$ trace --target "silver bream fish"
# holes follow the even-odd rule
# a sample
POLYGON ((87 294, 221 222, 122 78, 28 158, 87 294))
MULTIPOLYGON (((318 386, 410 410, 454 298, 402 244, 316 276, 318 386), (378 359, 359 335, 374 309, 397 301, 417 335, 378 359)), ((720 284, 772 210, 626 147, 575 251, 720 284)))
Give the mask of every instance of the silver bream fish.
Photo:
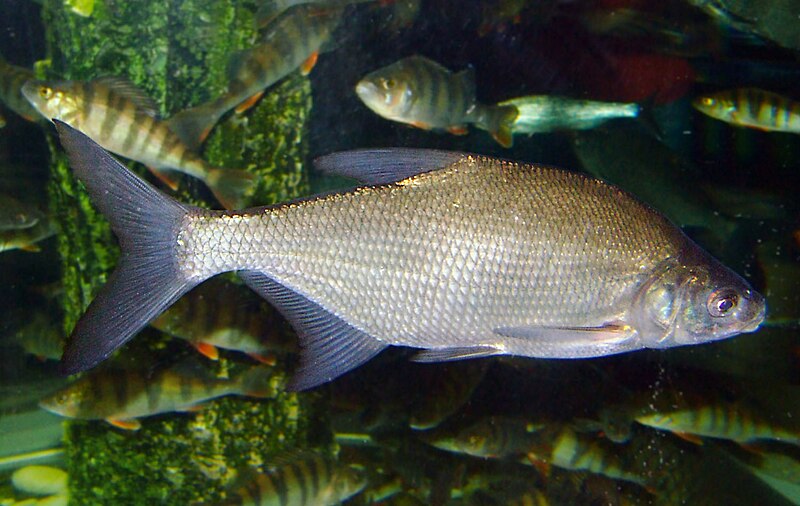
POLYGON ((765 316, 764 299, 741 278, 712 258, 662 216, 612 185, 567 171, 454 152, 407 149, 362 150, 329 155, 317 161, 320 170, 360 179, 368 186, 280 205, 239 211, 211 211, 183 204, 153 189, 80 132, 56 122, 74 170, 117 234, 124 254, 117 268, 76 326, 62 359, 64 373, 74 373, 96 366, 190 288, 219 272, 237 271, 247 284, 278 308, 296 328, 303 350, 292 388, 305 389, 324 383, 362 364, 392 344, 422 348, 415 360, 431 362, 500 355, 558 358, 595 357, 639 349, 696 344, 755 330, 765 316))

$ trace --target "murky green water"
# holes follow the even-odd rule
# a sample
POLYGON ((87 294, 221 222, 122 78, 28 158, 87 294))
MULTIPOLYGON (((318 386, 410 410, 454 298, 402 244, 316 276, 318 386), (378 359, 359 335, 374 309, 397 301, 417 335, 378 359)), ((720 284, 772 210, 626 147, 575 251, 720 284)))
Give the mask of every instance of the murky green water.
MULTIPOLYGON (((5 0, 0 5, 0 275, 0 504, 387 504, 743 505, 800 503, 800 343, 796 334, 800 312, 799 101, 800 7, 793 1, 570 1, 332 0, 292 5, 291 0, 232 1, 5 0), (74 326, 123 256, 108 223, 73 173, 54 127, 44 117, 55 117, 88 134, 138 174, 178 201, 212 209, 273 205, 321 192, 350 190, 354 181, 313 170, 313 159, 333 152, 382 147, 445 149, 558 167, 606 180, 653 207, 766 298, 766 318, 758 330, 703 344, 573 360, 507 356, 424 363, 412 361, 418 349, 392 346, 349 372, 340 364, 320 386, 298 393, 290 390, 293 372, 323 367, 308 358, 315 340, 299 341, 291 323, 233 274, 223 274, 190 292, 107 360, 96 360, 118 336, 107 330, 160 296, 160 280, 127 292, 102 309, 97 341, 74 345, 72 369, 91 368, 80 376, 62 377, 58 361, 74 326)), ((563 351, 591 334, 590 344, 632 330, 621 304, 617 315, 589 323, 537 324, 532 317, 504 324, 524 339, 559 339, 563 351)), ((663 319, 668 337, 688 331, 685 282, 666 286, 651 317, 663 319)), ((719 285, 704 303, 704 342, 725 323, 717 319, 742 308, 747 295, 719 285)), ((362 331, 373 323, 348 320, 350 308, 294 305, 274 298, 294 324, 333 314, 362 331)), ((465 321, 489 298, 506 294, 476 285, 463 288, 472 301, 462 306, 465 321)), ((581 283, 568 286, 576 305, 561 312, 577 315, 598 289, 581 283)), ((477 353, 454 339, 428 346, 427 336, 412 336, 419 348, 458 346, 457 356, 477 353)), ((430 301, 420 299, 413 324, 439 321, 430 301)), ((411 270, 396 291, 416 289, 430 279, 411 270)), ((584 232, 555 239, 580 245, 597 231, 588 220, 584 232)), ((424 228, 427 209, 409 208, 402 216, 424 228)), ((393 315, 401 310, 378 295, 374 314, 393 315)), ((552 271, 568 276, 565 260, 552 256, 552 271)), ((353 350, 343 345, 324 358, 334 362, 353 350)), ((319 288, 333 298, 345 288, 332 284, 319 288)), ((323 324, 321 344, 340 334, 323 324)), ((455 257, 439 258, 443 270, 455 257)))

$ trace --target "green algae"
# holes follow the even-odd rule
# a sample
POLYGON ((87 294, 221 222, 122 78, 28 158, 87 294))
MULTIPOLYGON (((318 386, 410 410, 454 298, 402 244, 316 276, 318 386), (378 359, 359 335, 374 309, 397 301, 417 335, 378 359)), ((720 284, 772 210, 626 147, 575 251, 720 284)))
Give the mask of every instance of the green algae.
MULTIPOLYGON (((327 445, 323 417, 318 416, 322 396, 285 392, 286 363, 276 365, 274 396, 266 399, 227 398, 213 401, 197 414, 175 414, 144 419, 138 432, 121 431, 103 422, 67 421, 66 444, 72 501, 76 504, 189 504, 195 501, 218 502, 235 471, 243 466, 260 464, 287 448, 307 446, 310 438, 327 445)), ((157 101, 165 118, 181 109, 207 101, 225 90, 227 61, 232 53, 244 48, 255 39, 252 3, 203 0, 128 2, 120 0, 96 1, 90 17, 77 16, 62 0, 46 0, 41 13, 46 29, 48 63, 37 66, 38 77, 57 79, 89 79, 106 75, 125 75, 157 101)), ((272 88, 254 108, 242 115, 230 114, 217 125, 204 148, 203 156, 215 166, 246 169, 258 178, 249 202, 253 204, 269 204, 308 193, 308 182, 303 167, 307 151, 304 136, 311 103, 310 81, 296 73, 272 88)), ((82 186, 75 180, 55 137, 50 135, 51 175, 48 187, 49 204, 57 222, 63 284, 64 330, 67 335, 115 266, 119 252, 107 222, 95 209, 82 186)), ((145 368, 175 347, 164 336, 148 329, 117 357, 145 368)), ((203 183, 184 177, 176 198, 199 205, 216 206, 203 183)), ((224 358, 212 366, 223 369, 238 366, 224 358)), ((149 178, 139 164, 129 163, 133 170, 149 178)))

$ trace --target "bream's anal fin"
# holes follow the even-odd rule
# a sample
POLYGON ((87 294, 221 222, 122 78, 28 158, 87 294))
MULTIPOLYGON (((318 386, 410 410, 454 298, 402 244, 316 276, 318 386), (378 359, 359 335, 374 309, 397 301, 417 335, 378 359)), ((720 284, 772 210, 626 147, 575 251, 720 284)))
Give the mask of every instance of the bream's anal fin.
POLYGON ((291 390, 305 390, 325 383, 359 366, 376 355, 387 346, 341 319, 305 297, 275 281, 260 271, 240 271, 239 274, 247 285, 273 304, 294 327, 300 339, 301 349, 300 364, 290 384, 291 390))

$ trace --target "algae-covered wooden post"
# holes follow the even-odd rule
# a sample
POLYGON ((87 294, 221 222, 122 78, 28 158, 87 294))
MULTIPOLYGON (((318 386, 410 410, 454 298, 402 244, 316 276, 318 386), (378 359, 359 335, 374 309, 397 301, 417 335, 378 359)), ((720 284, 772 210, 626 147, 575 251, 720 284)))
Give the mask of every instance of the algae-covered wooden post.
MULTIPOLYGON (((285 392, 286 364, 276 365, 274 397, 261 401, 232 398, 216 401, 196 415, 161 416, 146 420, 138 432, 125 432, 100 422, 69 422, 66 441, 72 504, 190 504, 197 501, 218 503, 225 485, 239 467, 258 464, 284 448, 305 445, 314 404, 308 397, 285 392)), ((255 3, 212 0, 131 1, 111 0, 46 0, 42 13, 46 34, 49 65, 39 65, 40 77, 59 79, 89 79, 107 75, 126 76, 159 103, 164 117, 215 97, 225 89, 227 63, 231 54, 252 44, 256 36, 253 20, 255 3)), ((310 82, 297 72, 269 90, 256 107, 240 117, 227 117, 214 131, 204 147, 203 156, 216 166, 247 169, 258 180, 251 204, 267 204, 304 194, 308 184, 302 168, 306 150, 304 134, 311 103, 310 82)), ((81 185, 73 177, 55 136, 51 135, 52 177, 49 187, 50 206, 61 230, 58 240, 63 272, 64 329, 68 333, 115 265, 119 253, 106 220, 96 212, 81 185)), ((152 353, 165 346, 165 339, 151 330, 122 350, 135 356, 134 365, 148 368, 152 353)), ((206 189, 191 178, 183 178, 177 198, 202 205, 206 189)), ((222 374, 240 365, 224 360, 208 364, 222 374)), ((127 164, 140 174, 147 173, 141 165, 127 164)))

